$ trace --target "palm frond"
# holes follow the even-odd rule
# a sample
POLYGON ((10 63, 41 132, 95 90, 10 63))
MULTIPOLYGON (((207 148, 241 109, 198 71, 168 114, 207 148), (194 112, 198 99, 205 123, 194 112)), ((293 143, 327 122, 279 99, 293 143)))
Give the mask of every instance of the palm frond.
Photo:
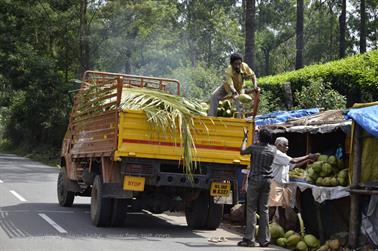
MULTIPOLYGON (((162 132, 171 135, 173 139, 179 138, 179 143, 182 150, 183 166, 185 172, 191 179, 193 171, 197 169, 196 156, 197 152, 192 132, 195 132, 194 116, 207 116, 202 110, 202 107, 198 101, 190 101, 182 97, 176 96, 161 92, 147 89, 133 88, 124 88, 123 90, 121 103, 120 105, 122 109, 131 110, 144 110, 148 122, 155 132, 162 132)), ((208 130, 203 122, 203 126, 208 130)))

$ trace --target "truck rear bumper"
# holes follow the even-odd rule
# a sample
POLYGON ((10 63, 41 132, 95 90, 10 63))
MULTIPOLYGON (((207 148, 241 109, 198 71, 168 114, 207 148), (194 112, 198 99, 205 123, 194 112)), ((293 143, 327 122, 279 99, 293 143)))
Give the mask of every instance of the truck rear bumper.
POLYGON ((232 165, 208 163, 197 163, 198 168, 192 172, 192 179, 189 179, 182 168, 177 161, 139 158, 123 158, 121 165, 121 175, 140 176, 146 178, 146 185, 155 186, 168 186, 181 187, 205 189, 209 189, 211 182, 218 181, 230 181, 233 185, 233 187, 237 187, 237 170, 243 166, 237 165, 232 165))

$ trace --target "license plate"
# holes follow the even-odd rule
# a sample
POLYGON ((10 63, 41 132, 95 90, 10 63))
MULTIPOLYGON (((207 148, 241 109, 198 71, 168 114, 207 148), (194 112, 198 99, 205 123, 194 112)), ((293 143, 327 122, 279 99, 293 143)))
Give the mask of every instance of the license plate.
POLYGON ((225 196, 225 197, 229 196, 231 189, 231 185, 232 184, 228 183, 212 182, 211 185, 210 195, 213 196, 225 196))
POLYGON ((139 191, 144 191, 145 182, 145 178, 144 177, 128 176, 124 176, 123 188, 124 190, 139 191))

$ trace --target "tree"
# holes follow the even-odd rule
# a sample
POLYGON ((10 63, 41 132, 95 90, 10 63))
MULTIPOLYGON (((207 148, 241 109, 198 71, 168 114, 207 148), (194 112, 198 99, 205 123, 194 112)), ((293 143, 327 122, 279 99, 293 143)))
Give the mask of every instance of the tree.
POLYGON ((245 60, 247 64, 253 68, 255 67, 255 42, 256 20, 255 16, 256 12, 256 6, 255 0, 246 0, 246 7, 245 11, 246 15, 245 20, 245 35, 246 33, 245 42, 245 60))
POLYGON ((341 58, 345 57, 346 46, 345 42, 346 30, 346 0, 340 0, 341 2, 341 13, 339 17, 339 58, 341 58))
POLYGON ((299 69, 304 67, 303 51, 304 49, 304 0, 297 0, 297 11, 296 32, 296 58, 295 69, 299 69))
POLYGON ((365 0, 361 0, 360 3, 360 53, 362 53, 366 52, 366 4, 365 0))
POLYGON ((89 30, 87 16, 87 12, 88 4, 87 0, 80 0, 80 21, 79 40, 79 44, 80 52, 79 50, 81 68, 80 72, 82 73, 90 68, 90 56, 89 45, 88 36, 89 30))

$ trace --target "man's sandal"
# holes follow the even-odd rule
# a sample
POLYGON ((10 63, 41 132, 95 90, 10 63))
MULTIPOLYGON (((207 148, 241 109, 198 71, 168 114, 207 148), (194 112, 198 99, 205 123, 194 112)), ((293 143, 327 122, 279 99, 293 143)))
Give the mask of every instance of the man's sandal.
POLYGON ((243 240, 237 243, 238 246, 245 247, 255 247, 256 245, 255 243, 248 239, 243 238, 243 240))

